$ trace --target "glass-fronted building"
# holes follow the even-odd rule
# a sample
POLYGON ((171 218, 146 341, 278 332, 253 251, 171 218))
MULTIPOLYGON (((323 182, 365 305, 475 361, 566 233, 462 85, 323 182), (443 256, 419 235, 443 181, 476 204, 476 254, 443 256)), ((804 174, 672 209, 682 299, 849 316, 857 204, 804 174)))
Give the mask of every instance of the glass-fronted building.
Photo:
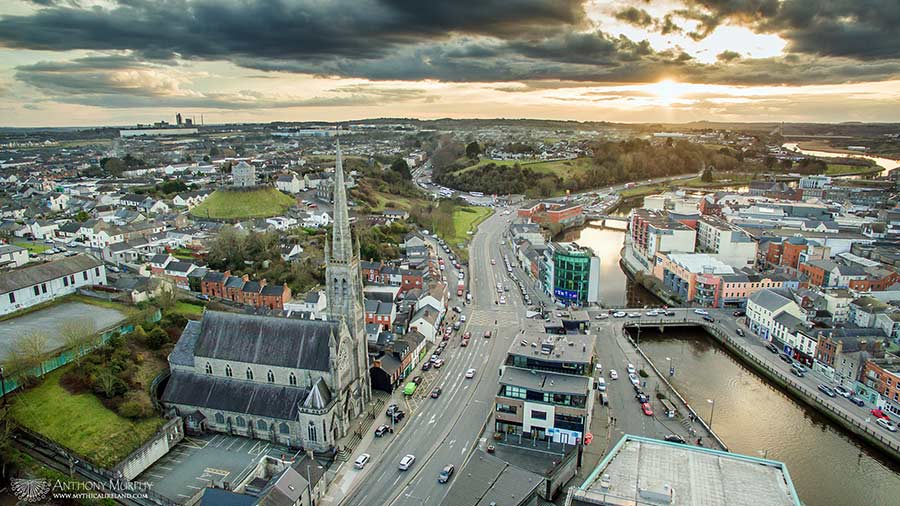
POLYGON ((568 305, 584 305, 599 301, 599 275, 600 259, 588 248, 579 246, 575 243, 554 243, 548 247, 548 268, 552 266, 552 274, 545 277, 547 291, 559 302, 568 305))

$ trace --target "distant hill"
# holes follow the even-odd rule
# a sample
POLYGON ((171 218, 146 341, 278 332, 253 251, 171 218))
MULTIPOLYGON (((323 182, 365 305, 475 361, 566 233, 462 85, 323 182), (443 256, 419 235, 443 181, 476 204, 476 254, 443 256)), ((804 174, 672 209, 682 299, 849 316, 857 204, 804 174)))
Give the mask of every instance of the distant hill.
POLYGON ((225 219, 229 220, 236 219, 261 218, 276 216, 284 213, 286 209, 295 203, 294 199, 272 187, 263 187, 258 189, 243 191, 220 189, 211 194, 205 201, 191 210, 191 214, 199 218, 225 219))

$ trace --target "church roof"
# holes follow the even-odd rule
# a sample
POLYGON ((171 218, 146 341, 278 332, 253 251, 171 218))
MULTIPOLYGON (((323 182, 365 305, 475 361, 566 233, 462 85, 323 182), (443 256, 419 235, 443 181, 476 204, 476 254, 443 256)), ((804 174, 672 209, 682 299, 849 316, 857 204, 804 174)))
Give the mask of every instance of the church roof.
POLYGON ((324 380, 320 377, 313 386, 303 403, 303 407, 310 409, 325 409, 331 401, 332 397, 331 393, 324 380))
POLYGON ((172 373, 161 400, 166 403, 184 405, 256 416, 286 420, 296 420, 300 404, 308 396, 308 391, 303 388, 232 379, 175 370, 172 373))
POLYGON ((341 326, 338 322, 314 320, 300 320, 275 317, 206 311, 203 316, 194 354, 198 357, 206 357, 229 361, 322 371, 328 371, 330 367, 329 339, 331 334, 339 335, 341 326))

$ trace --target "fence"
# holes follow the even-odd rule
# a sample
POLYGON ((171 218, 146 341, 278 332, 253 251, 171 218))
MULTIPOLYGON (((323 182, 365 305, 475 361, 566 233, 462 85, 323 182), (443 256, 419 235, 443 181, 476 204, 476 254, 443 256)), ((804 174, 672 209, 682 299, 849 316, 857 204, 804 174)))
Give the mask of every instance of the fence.
MULTIPOLYGON (((16 390, 23 384, 22 378, 40 377, 73 361, 78 358, 88 354, 95 349, 104 345, 116 334, 121 335, 132 332, 136 324, 127 322, 120 325, 111 327, 102 331, 97 339, 88 346, 67 349, 59 352, 56 356, 43 360, 40 364, 23 371, 18 371, 9 377, 4 377, 0 385, 0 397, 16 390)), ((158 322, 161 318, 161 311, 157 310, 145 319, 149 322, 158 322)))

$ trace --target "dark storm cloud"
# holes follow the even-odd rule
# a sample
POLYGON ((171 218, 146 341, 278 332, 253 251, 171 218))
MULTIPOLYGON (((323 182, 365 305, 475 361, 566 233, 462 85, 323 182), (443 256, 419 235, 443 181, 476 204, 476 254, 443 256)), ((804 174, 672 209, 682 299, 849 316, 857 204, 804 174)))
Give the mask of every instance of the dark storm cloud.
POLYGON ((646 10, 633 7, 628 7, 614 14, 615 17, 620 20, 638 27, 648 27, 654 23, 654 19, 646 10))

